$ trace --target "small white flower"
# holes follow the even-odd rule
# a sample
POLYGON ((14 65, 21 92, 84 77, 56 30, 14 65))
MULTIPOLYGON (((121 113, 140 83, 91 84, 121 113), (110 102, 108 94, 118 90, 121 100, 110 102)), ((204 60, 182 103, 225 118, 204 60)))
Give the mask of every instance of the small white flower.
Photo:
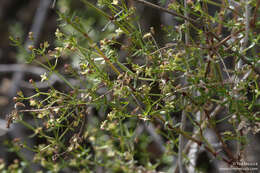
POLYGON ((48 80, 47 73, 45 72, 44 74, 40 75, 41 79, 41 82, 43 82, 47 80, 48 80))
POLYGON ((150 118, 144 117, 139 118, 143 120, 143 121, 147 121, 151 119, 148 119, 150 118))
POLYGON ((62 34, 64 33, 60 32, 59 28, 57 28, 55 34, 55 36, 59 39, 64 35, 62 34))
POLYGON ((143 120, 144 122, 150 120, 147 116, 144 116, 140 114, 138 115, 139 119, 143 120))
POLYGON ((104 121, 103 121, 100 127, 101 130, 104 130, 107 123, 107 120, 106 120, 104 121))
POLYGON ((60 53, 65 49, 62 47, 56 47, 55 50, 59 53, 60 53))
POLYGON ((143 39, 145 39, 151 37, 153 35, 150 33, 146 33, 143 37, 143 39))
POLYGON ((32 106, 36 106, 37 104, 37 102, 33 99, 32 99, 29 101, 31 107, 32 106))
POLYGON ((115 152, 111 150, 108 150, 107 154, 109 157, 113 157, 115 154, 115 152))
POLYGON ((118 0, 112 0, 114 1, 110 4, 117 5, 118 5, 118 0))
POLYGON ((119 35, 123 34, 123 30, 120 28, 119 28, 115 30, 116 34, 119 35))
POLYGON ((60 108, 56 107, 58 108, 54 108, 53 111, 56 113, 58 113, 60 108))

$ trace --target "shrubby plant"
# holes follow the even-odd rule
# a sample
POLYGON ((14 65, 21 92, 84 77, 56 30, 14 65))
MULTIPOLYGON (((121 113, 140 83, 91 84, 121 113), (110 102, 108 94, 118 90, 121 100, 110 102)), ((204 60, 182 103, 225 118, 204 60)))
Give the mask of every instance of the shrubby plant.
MULTIPOLYGON (((31 78, 30 82, 36 92, 32 95, 26 96, 21 92, 14 98, 16 108, 9 117, 9 123, 21 123, 34 132, 30 137, 41 139, 41 143, 36 144, 31 148, 18 140, 7 144, 18 154, 20 149, 25 148, 32 151, 34 155, 33 162, 40 164, 43 169, 54 172, 69 169, 81 172, 96 172, 99 168, 109 172, 127 172, 172 171, 179 168, 180 172, 194 162, 189 156, 189 148, 190 144, 196 144, 198 149, 202 148, 213 157, 223 162, 229 167, 246 159, 244 152, 248 141, 247 134, 256 134, 259 130, 259 40, 257 16, 259 2, 254 0, 239 4, 239 9, 233 8, 224 0, 222 5, 214 1, 188 1, 184 3, 176 1, 169 4, 167 8, 139 0, 135 1, 170 14, 176 17, 177 24, 173 26, 161 26, 163 37, 160 43, 155 39, 156 31, 152 26, 149 31, 144 31, 140 26, 136 8, 131 1, 101 0, 96 3, 82 0, 82 4, 89 10, 96 12, 106 23, 105 27, 98 30, 93 31, 88 24, 86 16, 64 10, 69 7, 65 6, 58 11, 60 24, 55 33, 55 48, 46 41, 38 47, 29 46, 31 53, 27 58, 28 62, 45 68, 48 72, 41 75, 41 82, 53 83, 57 76, 64 89, 58 89, 51 85, 47 91, 37 87, 39 83, 31 78), (213 131, 221 149, 217 150, 214 145, 205 135, 208 129, 213 131), (220 7, 219 15, 209 15, 208 5, 220 7), (251 8, 250 16, 244 15, 246 8, 251 8), (24 116, 30 116, 34 123, 28 123, 24 116), (221 130, 220 125, 225 123, 227 130, 221 130), (233 148, 230 142, 237 143, 233 148), (175 158, 180 158, 178 163, 175 158), (229 13, 232 17, 228 18, 229 13)), ((8 171, 15 170, 22 170, 30 165, 28 160, 16 161, 7 168, 1 160, 0 169, 8 171)), ((11 37, 12 43, 17 46, 21 46, 21 40, 11 37)), ((206 169, 193 165, 194 171, 206 169)))

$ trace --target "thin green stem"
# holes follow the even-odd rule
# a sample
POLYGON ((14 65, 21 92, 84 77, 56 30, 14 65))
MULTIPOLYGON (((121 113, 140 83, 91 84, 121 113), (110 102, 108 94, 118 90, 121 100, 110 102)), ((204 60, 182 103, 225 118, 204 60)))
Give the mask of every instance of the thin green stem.
POLYGON ((98 53, 105 61, 113 70, 115 72, 116 72, 117 75, 120 75, 120 72, 118 70, 110 61, 99 48, 95 42, 94 44, 94 41, 90 38, 88 34, 83 31, 76 25, 67 17, 66 17, 62 14, 60 15, 64 18, 63 19, 67 20, 65 21, 70 25, 76 30, 80 33, 88 40, 89 44, 89 46, 95 48, 98 53))

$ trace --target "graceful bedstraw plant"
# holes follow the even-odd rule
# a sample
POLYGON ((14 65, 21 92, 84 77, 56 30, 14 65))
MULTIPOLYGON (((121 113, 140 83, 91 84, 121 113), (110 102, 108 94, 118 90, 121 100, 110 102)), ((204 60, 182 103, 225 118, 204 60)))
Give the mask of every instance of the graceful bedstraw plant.
MULTIPOLYGON (((241 45, 239 41, 245 36, 243 32, 237 37, 235 33, 233 42, 229 41, 233 34, 224 38, 215 34, 217 29, 211 26, 216 22, 220 23, 230 32, 244 31, 243 16, 241 20, 222 21, 218 16, 210 16, 207 11, 207 3, 198 1, 194 2, 190 0, 188 12, 196 19, 187 18, 181 14, 185 9, 181 3, 175 2, 169 4, 168 9, 155 7, 178 17, 177 27, 167 26, 161 26, 166 44, 161 46, 155 38, 156 32, 152 26, 147 32, 141 29, 136 12, 136 8, 123 1, 98 0, 98 7, 85 0, 81 2, 108 22, 103 30, 112 25, 114 29, 98 41, 91 34, 91 30, 87 31, 84 17, 58 12, 60 25, 54 34, 56 40, 54 46, 47 42, 42 43, 39 47, 28 47, 32 56, 27 56, 27 62, 39 65, 47 71, 40 76, 42 82, 52 83, 54 79, 61 83, 64 87, 56 88, 50 85, 48 92, 38 88, 37 82, 30 80, 31 85, 36 89, 33 95, 27 96, 20 91, 15 99, 16 104, 24 104, 30 106, 16 109, 10 117, 10 122, 20 122, 33 132, 32 137, 44 139, 43 143, 30 147, 22 146, 34 152, 33 162, 40 164, 45 169, 57 172, 66 168, 83 172, 93 172, 100 168, 113 172, 134 172, 160 169, 165 171, 174 169, 173 160, 177 157, 179 135, 202 147, 214 157, 225 162, 229 166, 241 160, 244 147, 247 141, 246 136, 250 131, 254 133, 259 132, 259 105, 258 101, 259 91, 259 72, 257 71, 259 56, 252 50, 250 57, 245 54, 246 50, 240 51, 241 45), (215 133, 225 155, 219 153, 204 135, 205 129, 212 129, 215 133), (245 63, 244 67, 240 69, 227 69, 223 60, 233 56, 236 64, 241 58, 245 63), (194 132, 180 128, 179 117, 183 110, 194 132), (243 146, 236 156, 226 144, 229 141, 237 141, 243 146), (218 132, 217 125, 225 121, 230 125, 230 131, 218 132), (225 108, 226 113, 220 120, 215 115, 225 108), (28 123, 24 117, 29 113, 35 123, 28 123), (184 36, 190 33, 190 40, 187 45, 184 41, 184 36), (244 74, 248 75, 237 83, 234 78, 241 78, 244 74), (159 151, 160 157, 153 155, 159 151), (173 8, 177 13, 169 12, 173 8), (190 25, 184 24, 185 19, 190 25)), ((254 45, 246 49, 251 50, 258 46, 259 37, 249 33, 249 39, 254 45)), ((21 40, 11 37, 12 44, 21 47, 21 40)), ((183 163, 189 165, 189 159, 187 151, 183 151, 184 159, 183 163)), ((33 32, 28 35, 33 41, 33 32)), ((218 6, 215 2, 207 1, 212 4, 218 6)))

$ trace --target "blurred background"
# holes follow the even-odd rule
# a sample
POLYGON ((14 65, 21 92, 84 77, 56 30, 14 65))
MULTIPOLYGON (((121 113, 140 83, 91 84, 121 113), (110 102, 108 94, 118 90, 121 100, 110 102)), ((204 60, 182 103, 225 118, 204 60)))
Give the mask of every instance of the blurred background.
MULTIPOLYGON (((8 117, 14 109, 14 103, 13 99, 17 94, 18 91, 23 91, 28 96, 33 93, 33 89, 28 84, 29 79, 34 78, 37 82, 40 78, 39 73, 42 73, 42 69, 38 69, 34 64, 23 66, 26 62, 26 57, 28 54, 23 50, 28 50, 28 45, 38 46, 44 40, 49 41, 53 46, 53 34, 57 27, 57 15, 54 8, 50 8, 52 4, 52 0, 1 0, 0 3, 0 75, 0 161, 2 165, 4 160, 7 165, 16 162, 19 157, 17 153, 10 149, 12 142, 20 140, 28 142, 29 146, 36 142, 28 137, 33 133, 20 124, 12 125, 7 129, 8 117), (21 39, 20 40, 24 49, 12 46, 9 37, 11 36, 21 39), (29 32, 34 32, 34 41, 29 39, 29 32)), ((33 154, 27 150, 22 151, 26 159, 33 160, 33 154)), ((39 166, 32 165, 33 170, 39 170, 39 166)), ((31 119, 27 117, 27 119, 31 119)))

